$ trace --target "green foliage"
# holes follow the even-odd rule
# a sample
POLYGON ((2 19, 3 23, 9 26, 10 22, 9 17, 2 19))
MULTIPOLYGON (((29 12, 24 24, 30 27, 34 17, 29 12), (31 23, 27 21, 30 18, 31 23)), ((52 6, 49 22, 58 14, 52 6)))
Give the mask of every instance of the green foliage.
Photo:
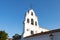
POLYGON ((8 34, 4 31, 0 31, 0 40, 6 40, 8 38, 8 34))
POLYGON ((13 37, 13 40, 21 40, 21 35, 17 34, 16 33, 13 37))

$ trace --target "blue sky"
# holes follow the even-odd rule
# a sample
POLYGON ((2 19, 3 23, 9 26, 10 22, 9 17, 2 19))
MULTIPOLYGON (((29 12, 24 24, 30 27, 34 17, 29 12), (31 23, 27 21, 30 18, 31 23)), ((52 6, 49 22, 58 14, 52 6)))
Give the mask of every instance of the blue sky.
POLYGON ((38 18, 39 23, 40 27, 49 29, 50 30, 55 29, 59 29, 60 27, 60 0, 0 0, 0 30, 4 30, 8 33, 9 37, 13 37, 12 36, 17 33, 19 34, 22 34, 23 26, 23 22, 25 14, 25 12, 29 10, 30 6, 31 2, 32 3, 32 7, 36 14, 36 15, 38 18))

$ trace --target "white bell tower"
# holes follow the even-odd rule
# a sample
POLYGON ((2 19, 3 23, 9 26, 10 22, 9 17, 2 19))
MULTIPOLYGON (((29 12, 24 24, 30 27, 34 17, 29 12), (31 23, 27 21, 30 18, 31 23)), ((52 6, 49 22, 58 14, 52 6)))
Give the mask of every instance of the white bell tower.
POLYGON ((35 34, 39 33, 43 31, 44 33, 44 31, 48 31, 48 30, 41 28, 39 28, 38 21, 37 15, 36 17, 34 10, 33 12, 33 9, 29 9, 31 10, 28 10, 28 13, 27 11, 25 17, 24 22, 23 33, 23 37, 25 37, 35 34))

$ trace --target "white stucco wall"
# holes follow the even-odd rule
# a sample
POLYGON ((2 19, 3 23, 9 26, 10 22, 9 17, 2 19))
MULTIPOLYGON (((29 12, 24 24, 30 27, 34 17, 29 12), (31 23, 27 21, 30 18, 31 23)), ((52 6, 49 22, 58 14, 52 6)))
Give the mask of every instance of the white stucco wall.
MULTIPOLYGON (((23 31, 22 35, 21 40, 51 40, 50 36, 49 36, 51 33, 50 32, 46 34, 40 35, 36 35, 35 34, 41 33, 44 32, 48 32, 49 30, 39 27, 38 20, 37 16, 36 16, 34 11, 32 10, 34 9, 30 9, 29 12, 26 12, 26 15, 24 20, 23 31), (34 25, 31 25, 31 18, 33 18, 35 23, 36 20, 37 22, 37 27, 34 22, 34 25), (29 23, 27 23, 27 18, 29 18, 29 23), (31 34, 31 30, 35 33, 33 34, 31 34), (33 16, 31 16, 31 12, 33 12, 33 16), (36 36, 32 36, 31 35, 32 35, 36 36), (28 32, 27 30, 28 28, 28 32), (30 37, 27 36, 30 36, 30 37)), ((54 32, 52 33, 53 35, 53 40, 60 40, 60 31, 58 32, 54 32)))
POLYGON ((23 30, 24 30, 23 35, 23 37, 26 37, 31 35, 31 29, 34 33, 35 34, 42 32, 49 31, 47 29, 41 28, 39 27, 38 20, 37 16, 36 16, 34 11, 32 10, 34 9, 30 9, 28 13, 27 11, 26 14, 24 21, 24 25, 23 30), (34 25, 31 25, 31 19, 33 19, 34 21, 34 25), (27 23, 27 18, 29 18, 29 23, 27 23), (37 27, 35 24, 35 20, 37 22, 37 27), (32 17, 31 12, 33 12, 33 16, 32 17), (28 28, 28 32, 27 30, 28 28))
MULTIPOLYGON (((35 36, 25 38, 22 40, 51 40, 49 36, 51 33, 48 34, 47 34, 35 36)), ((60 32, 56 32, 51 34, 53 34, 53 40, 60 40, 60 32)))

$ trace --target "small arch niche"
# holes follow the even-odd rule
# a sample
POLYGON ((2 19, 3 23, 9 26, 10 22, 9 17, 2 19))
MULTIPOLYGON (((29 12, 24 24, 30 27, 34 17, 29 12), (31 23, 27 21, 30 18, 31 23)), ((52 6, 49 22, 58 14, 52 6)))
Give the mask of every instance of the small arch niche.
POLYGON ((29 18, 27 18, 27 23, 29 23, 29 18))
POLYGON ((29 31, 29 29, 26 30, 29 31))
POLYGON ((34 34, 32 30, 31 33, 32 34, 34 34))
POLYGON ((35 20, 35 26, 37 26, 37 22, 35 20))
POLYGON ((34 21, 35 20, 31 19, 31 24, 34 25, 34 21))
POLYGON ((33 12, 31 12, 32 17, 33 16, 33 12))

